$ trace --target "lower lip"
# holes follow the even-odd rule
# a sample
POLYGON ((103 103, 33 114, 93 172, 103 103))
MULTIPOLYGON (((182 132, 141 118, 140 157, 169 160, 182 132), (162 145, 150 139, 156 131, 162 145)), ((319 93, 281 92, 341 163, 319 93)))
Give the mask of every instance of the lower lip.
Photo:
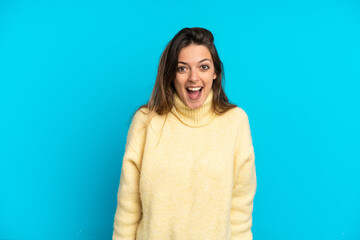
POLYGON ((192 98, 187 90, 186 90, 188 98, 192 100, 197 100, 201 98, 203 90, 203 88, 200 88, 202 89, 198 92, 200 93, 197 93, 197 96, 193 98, 193 96, 192 98))

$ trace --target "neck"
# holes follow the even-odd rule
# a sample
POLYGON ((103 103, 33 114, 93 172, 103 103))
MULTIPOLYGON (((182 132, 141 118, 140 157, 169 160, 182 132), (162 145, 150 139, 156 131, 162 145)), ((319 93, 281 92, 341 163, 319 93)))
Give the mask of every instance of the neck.
POLYGON ((204 103, 198 108, 191 108, 186 105, 185 104, 179 97, 177 93, 174 94, 174 105, 171 111, 171 112, 179 118, 182 122, 191 127, 199 127, 203 126, 207 124, 212 120, 215 115, 215 112, 214 112, 212 107, 213 103, 212 104, 213 98, 213 90, 211 89, 204 103))

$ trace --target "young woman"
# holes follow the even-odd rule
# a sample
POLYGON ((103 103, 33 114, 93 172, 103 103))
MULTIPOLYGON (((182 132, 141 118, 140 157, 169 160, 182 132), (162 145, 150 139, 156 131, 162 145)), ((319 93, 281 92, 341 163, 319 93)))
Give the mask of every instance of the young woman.
POLYGON ((252 240, 252 221, 253 201, 256 189, 255 157, 248 117, 243 109, 229 102, 222 85, 223 79, 223 66, 215 47, 212 33, 204 28, 184 28, 176 34, 166 47, 161 57, 156 80, 149 102, 138 109, 135 113, 128 132, 117 198, 117 205, 114 223, 113 240, 135 239, 140 240, 252 240))

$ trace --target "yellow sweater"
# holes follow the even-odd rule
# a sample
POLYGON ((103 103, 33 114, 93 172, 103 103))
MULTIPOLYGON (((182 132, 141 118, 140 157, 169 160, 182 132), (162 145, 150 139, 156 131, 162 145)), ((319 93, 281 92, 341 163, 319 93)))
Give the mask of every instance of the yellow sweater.
POLYGON ((199 109, 192 109, 186 106, 175 93, 174 98, 174 106, 168 116, 155 114, 147 126, 148 110, 143 108, 136 112, 129 128, 123 161, 117 198, 117 205, 114 222, 113 240, 247 240, 253 239, 251 231, 253 204, 256 188, 255 158, 248 117, 244 110, 238 107, 232 109, 221 115, 216 115, 212 109, 212 100, 213 94, 212 89, 204 103, 199 109))

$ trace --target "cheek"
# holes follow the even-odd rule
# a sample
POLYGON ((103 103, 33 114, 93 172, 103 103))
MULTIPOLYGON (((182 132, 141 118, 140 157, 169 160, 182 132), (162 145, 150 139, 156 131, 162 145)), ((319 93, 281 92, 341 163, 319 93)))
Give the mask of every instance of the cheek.
POLYGON ((214 77, 214 73, 210 73, 210 72, 206 75, 206 79, 205 77, 207 83, 209 84, 212 83, 214 77))
POLYGON ((174 79, 174 84, 176 88, 183 88, 185 85, 186 78, 185 78, 182 76, 177 76, 175 80, 174 79))

